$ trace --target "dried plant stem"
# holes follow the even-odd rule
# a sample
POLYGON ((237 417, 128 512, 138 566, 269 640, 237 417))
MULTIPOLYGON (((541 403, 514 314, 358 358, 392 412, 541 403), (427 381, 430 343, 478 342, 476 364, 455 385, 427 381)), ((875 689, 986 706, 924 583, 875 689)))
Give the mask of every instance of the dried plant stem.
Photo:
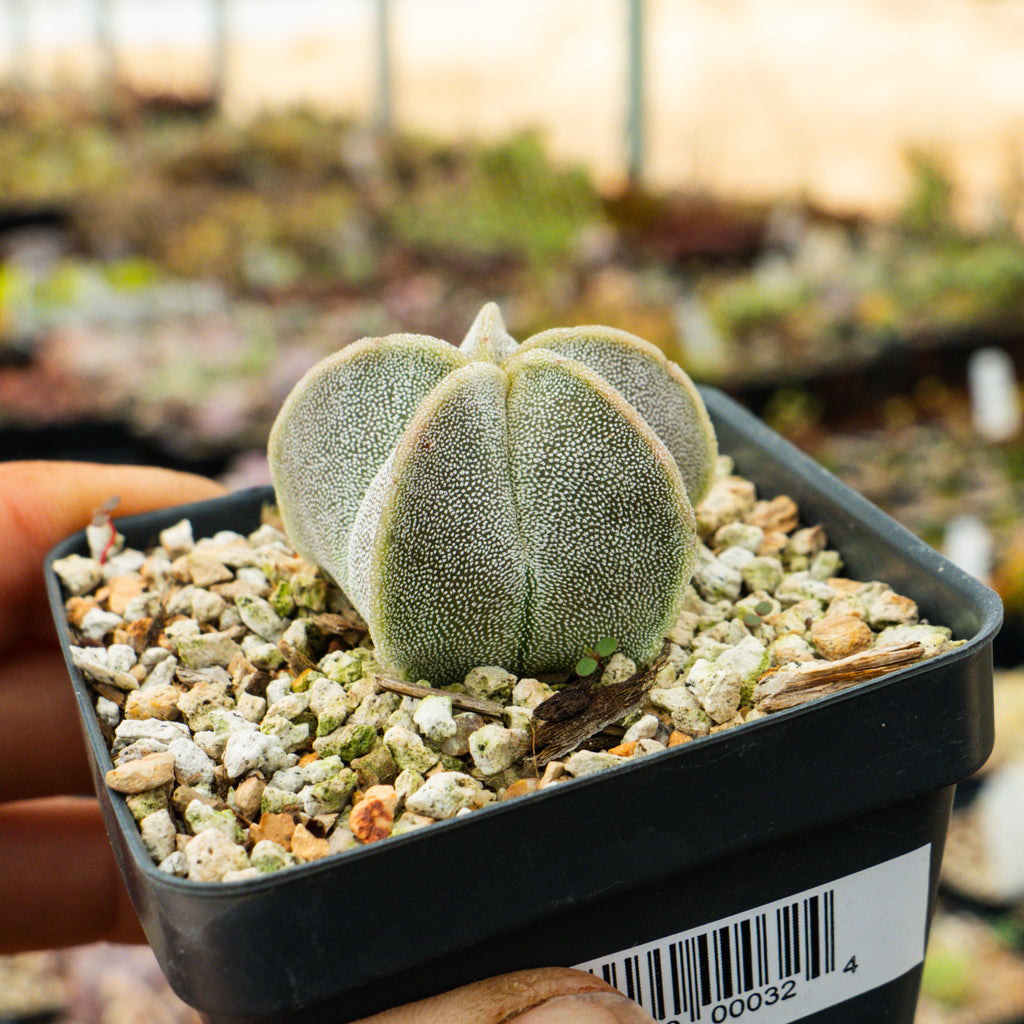
POLYGON ((454 706, 462 710, 474 712, 483 716, 502 719, 504 711, 503 706, 497 702, 426 686, 406 682, 376 673, 371 676, 380 688, 399 694, 416 698, 423 698, 431 696, 441 696, 449 698, 454 706))

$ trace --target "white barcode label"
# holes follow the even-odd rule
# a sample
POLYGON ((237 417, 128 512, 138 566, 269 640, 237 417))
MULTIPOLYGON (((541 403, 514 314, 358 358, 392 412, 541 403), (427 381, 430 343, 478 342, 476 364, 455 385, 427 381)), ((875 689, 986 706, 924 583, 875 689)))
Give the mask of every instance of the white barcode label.
POLYGON ((576 965, 608 981, 663 1023, 741 1021, 757 1024, 787 1024, 896 979, 923 961, 926 940, 930 844, 917 850, 825 884, 659 940, 576 965))

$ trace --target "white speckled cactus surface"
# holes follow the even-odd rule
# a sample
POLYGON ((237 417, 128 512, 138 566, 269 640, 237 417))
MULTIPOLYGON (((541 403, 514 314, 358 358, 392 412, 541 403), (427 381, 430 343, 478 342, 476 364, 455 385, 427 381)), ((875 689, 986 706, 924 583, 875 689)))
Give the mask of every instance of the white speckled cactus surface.
POLYGON ((432 337, 402 334, 357 341, 311 368, 287 398, 271 433, 269 452, 276 493, 287 531, 301 555, 323 568, 347 594, 368 625, 380 659, 406 677, 443 685, 458 682, 475 665, 499 665, 522 676, 564 670, 601 637, 614 636, 623 652, 642 664, 658 651, 692 573, 696 540, 692 506, 707 492, 717 448, 710 419, 692 382, 651 343, 605 326, 548 330, 517 346, 493 303, 484 307, 459 348, 432 337))

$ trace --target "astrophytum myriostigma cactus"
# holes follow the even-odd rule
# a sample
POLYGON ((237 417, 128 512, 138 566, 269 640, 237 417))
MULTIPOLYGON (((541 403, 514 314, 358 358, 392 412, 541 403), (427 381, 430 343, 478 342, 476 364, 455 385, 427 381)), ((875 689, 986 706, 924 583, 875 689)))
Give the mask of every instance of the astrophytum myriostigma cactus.
POLYGON ((380 660, 408 678, 448 685, 477 665, 499 665, 521 676, 564 670, 601 637, 614 636, 622 651, 642 664, 658 651, 693 571, 695 528, 692 507, 708 489, 717 451, 714 433, 702 401, 689 379, 652 344, 621 331, 596 326, 546 331, 518 345, 507 332, 496 305, 485 305, 459 348, 432 337, 401 334, 355 342, 311 368, 289 395, 270 434, 270 466, 282 517, 295 549, 334 578, 367 622, 380 660))

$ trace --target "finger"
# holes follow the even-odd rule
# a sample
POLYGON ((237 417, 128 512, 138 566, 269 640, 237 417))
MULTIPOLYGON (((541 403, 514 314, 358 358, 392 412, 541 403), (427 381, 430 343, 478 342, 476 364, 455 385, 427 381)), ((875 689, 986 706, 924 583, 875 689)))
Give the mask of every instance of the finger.
POLYGON ((211 480, 189 474, 148 467, 112 466, 84 463, 40 462, 12 462, 0 465, 0 650, 8 648, 18 638, 47 635, 40 627, 48 625, 41 569, 46 553, 60 541, 88 525, 96 508, 112 497, 120 498, 115 514, 123 516, 222 495, 225 488, 211 480))
POLYGON ((56 648, 37 648, 7 655, 0 676, 0 746, 8 769, 0 774, 0 803, 59 794, 90 794, 93 788, 89 772, 76 702, 64 660, 56 648))
POLYGON ((25 950, 56 948, 98 941, 129 942, 145 940, 115 863, 97 802, 86 798, 60 797, 0 805, 0 900, 4 924, 0 931, 0 955, 25 950))
POLYGON ((403 1006, 366 1018, 357 1024, 505 1024, 512 1024, 522 1016, 522 1024, 639 1024, 652 1021, 643 1011, 603 981, 585 972, 564 968, 545 968, 516 972, 476 982, 440 995, 403 1006))

